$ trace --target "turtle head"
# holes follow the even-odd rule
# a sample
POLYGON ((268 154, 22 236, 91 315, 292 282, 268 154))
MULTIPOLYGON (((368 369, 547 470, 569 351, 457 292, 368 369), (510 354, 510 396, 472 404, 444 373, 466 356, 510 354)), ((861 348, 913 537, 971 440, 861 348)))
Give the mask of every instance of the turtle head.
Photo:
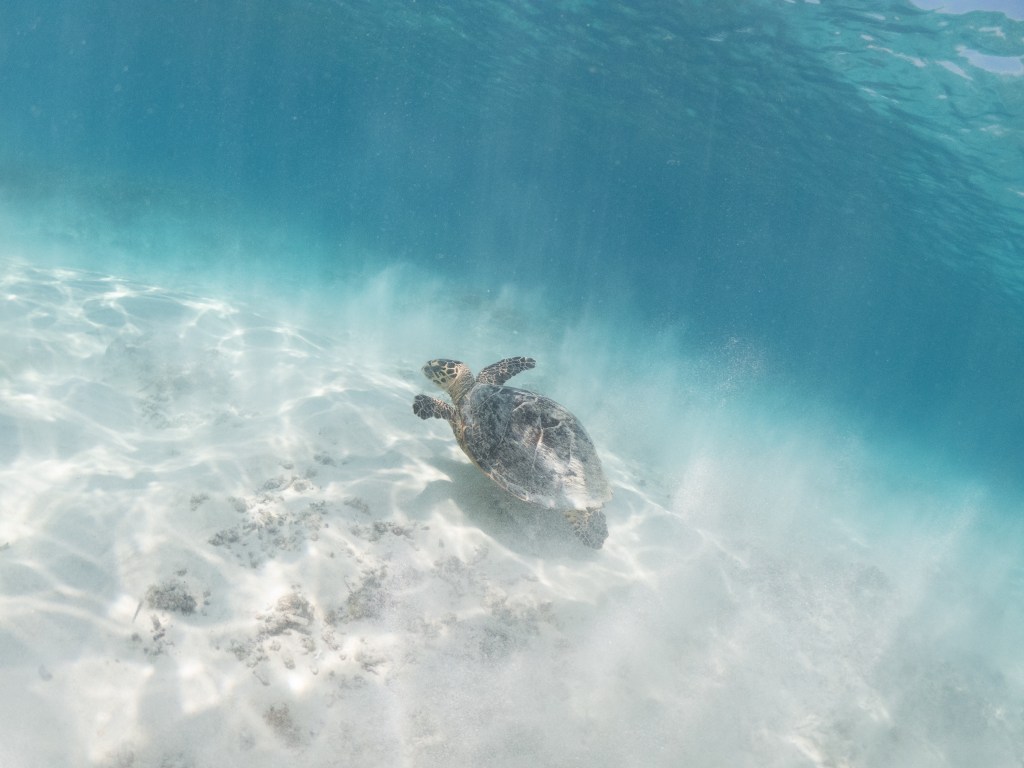
POLYGON ((473 385, 475 381, 472 372, 466 364, 459 361, 448 359, 434 359, 425 364, 422 369, 424 375, 439 387, 447 392, 454 402, 458 402, 461 398, 473 385))

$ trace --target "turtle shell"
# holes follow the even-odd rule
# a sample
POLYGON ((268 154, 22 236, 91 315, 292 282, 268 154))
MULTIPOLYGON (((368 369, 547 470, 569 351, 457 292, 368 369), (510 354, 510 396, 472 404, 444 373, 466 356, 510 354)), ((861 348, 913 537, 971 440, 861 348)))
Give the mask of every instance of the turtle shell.
POLYGON ((612 496, 592 441, 576 417, 555 401, 533 392, 512 387, 476 383, 460 404, 461 427, 456 434, 462 449, 492 480, 520 499, 549 508, 565 510, 599 507, 612 496))

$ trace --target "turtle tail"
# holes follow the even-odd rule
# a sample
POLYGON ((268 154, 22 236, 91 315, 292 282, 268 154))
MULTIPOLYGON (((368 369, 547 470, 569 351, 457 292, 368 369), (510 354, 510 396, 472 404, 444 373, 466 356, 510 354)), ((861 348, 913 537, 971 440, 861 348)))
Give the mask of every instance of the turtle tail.
POLYGON ((577 537, 587 546, 599 550, 608 536, 606 517, 599 507, 580 510, 571 510, 564 513, 577 537))

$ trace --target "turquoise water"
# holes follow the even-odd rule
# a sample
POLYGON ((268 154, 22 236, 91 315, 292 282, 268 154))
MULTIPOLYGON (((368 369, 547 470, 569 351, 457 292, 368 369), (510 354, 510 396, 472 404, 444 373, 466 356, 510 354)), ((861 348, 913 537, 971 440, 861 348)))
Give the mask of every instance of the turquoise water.
MULTIPOLYGON (((251 307, 328 339, 344 339, 355 367, 381 364, 401 387, 427 391, 416 367, 432 356, 466 356, 476 368, 508 354, 531 354, 542 362, 530 384, 572 403, 616 466, 620 551, 649 587, 671 560, 654 542, 719 541, 754 581, 710 583, 705 571, 673 570, 638 616, 617 603, 582 620, 567 642, 604 631, 619 671, 651 685, 623 715, 644 763, 799 765, 1019 765, 1024 756, 1023 712, 1021 516, 1024 478, 1024 16, 1013 2, 971 8, 928 2, 480 2, 437 5, 419 2, 9 2, 0 11, 0 238, 8 295, 45 303, 48 292, 29 290, 33 267, 74 269, 251 307), (720 627, 723 653, 705 662, 730 674, 695 686, 710 703, 700 712, 684 690, 654 684, 691 624, 720 627), (773 699, 771 688, 788 675, 785 633, 822 630, 808 612, 819 612, 828 630, 796 649, 820 675, 773 699), (789 755, 766 745, 764 713, 806 700, 789 755), (649 667, 629 658, 631 616, 643 627, 649 667), (734 609, 745 618, 735 636, 715 623, 734 609), (780 644, 735 651, 763 630, 780 644), (674 719, 702 748, 672 740, 674 719), (829 554, 840 530, 854 549, 829 554), (842 686, 849 669, 866 687, 842 686)), ((87 281, 52 294, 89 307, 92 297, 158 340, 156 356, 189 356, 162 337, 157 319, 87 281)), ((557 748, 552 728, 513 717, 540 761, 593 756, 557 748)), ((595 687, 594 709, 637 693, 584 675, 573 684, 595 687)), ((496 669, 521 714, 530 699, 507 664, 496 669)), ((480 747, 514 765, 514 728, 480 747)), ((12 382, 40 347, 3 351, 12 382)), ((418 427, 387 413, 373 429, 402 435, 418 427)), ((11 437, 0 454, 12 461, 29 449, 11 437)), ((580 651, 579 664, 599 655, 599 643, 580 651)), ((456 679, 477 668, 454 661, 456 679)))
POLYGON ((317 283, 356 264, 408 263, 473 290, 510 283, 546 290, 552 302, 618 313, 639 327, 683 326, 688 344, 713 346, 735 335, 761 347, 782 375, 866 418, 933 443, 952 457, 1014 480, 1024 452, 1021 192, 1019 174, 1020 77, 972 65, 968 52, 1020 63, 1020 23, 1000 13, 941 15, 903 3, 680 5, 653 2, 615 8, 589 3, 459 6, 442 11, 405 3, 225 3, 184 12, 162 3, 96 6, 11 4, 4 10, 3 155, 7 197, 22 201, 66 194, 133 231, 125 248, 144 274, 148 262, 175 260, 175 223, 194 217, 237 249, 203 257, 253 276, 249 260, 259 258, 259 272, 314 272, 317 283), (146 216, 174 217, 148 233, 146 216))

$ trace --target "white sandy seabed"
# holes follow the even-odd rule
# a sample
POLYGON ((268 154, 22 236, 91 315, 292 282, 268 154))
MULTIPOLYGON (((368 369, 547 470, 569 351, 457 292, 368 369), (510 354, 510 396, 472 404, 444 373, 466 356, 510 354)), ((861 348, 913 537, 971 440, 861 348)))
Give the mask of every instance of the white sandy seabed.
POLYGON ((1019 766, 1024 759, 1024 667, 1020 652, 1024 575, 1013 537, 986 534, 1007 510, 984 485, 916 476, 905 453, 881 457, 855 433, 823 412, 798 414, 757 393, 763 360, 736 341, 710 361, 676 363, 656 341, 612 344, 616 330, 583 316, 572 326, 539 319, 524 297, 466 295, 384 272, 342 292, 318 309, 289 313, 287 296, 275 307, 183 294, 73 270, 43 269, 12 260, 0 276, 0 766, 731 766, 1019 766), (539 367, 512 382, 556 397, 579 415, 599 446, 615 495, 606 508, 610 537, 600 552, 579 545, 562 519, 510 500, 461 456, 446 424, 413 417, 412 397, 431 390, 417 369, 430 356, 463 357, 476 368, 513 353, 533 355, 539 367))

